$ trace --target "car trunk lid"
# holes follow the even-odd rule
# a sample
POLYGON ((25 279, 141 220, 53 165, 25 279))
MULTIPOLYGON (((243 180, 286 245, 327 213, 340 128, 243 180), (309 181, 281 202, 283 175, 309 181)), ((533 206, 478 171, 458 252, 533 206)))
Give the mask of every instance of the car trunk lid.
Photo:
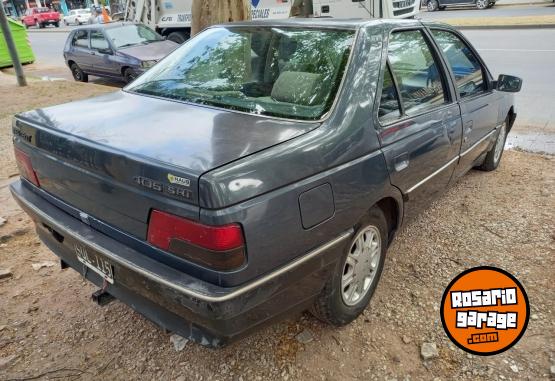
POLYGON ((152 209, 164 210, 188 218, 198 220, 199 209, 198 180, 205 173, 213 169, 304 133, 316 127, 317 123, 300 123, 232 112, 127 93, 121 91, 100 97, 32 111, 17 115, 13 130, 17 146, 33 146, 38 149, 26 149, 30 155, 42 189, 78 209, 140 238, 145 239, 149 214, 152 209))

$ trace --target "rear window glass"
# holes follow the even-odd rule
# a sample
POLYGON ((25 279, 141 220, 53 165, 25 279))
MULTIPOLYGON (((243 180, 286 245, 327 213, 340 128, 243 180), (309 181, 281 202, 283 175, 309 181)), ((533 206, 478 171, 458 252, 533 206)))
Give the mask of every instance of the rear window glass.
POLYGON ((321 118, 331 107, 341 80, 354 38, 354 31, 305 28, 237 27, 219 27, 207 30, 185 44, 125 89, 134 92, 257 114, 276 116, 295 119, 314 120, 321 118))
POLYGON ((87 48, 88 46, 88 31, 86 30, 79 30, 81 31, 76 31, 73 37, 72 41, 72 45, 78 47, 83 47, 87 48))

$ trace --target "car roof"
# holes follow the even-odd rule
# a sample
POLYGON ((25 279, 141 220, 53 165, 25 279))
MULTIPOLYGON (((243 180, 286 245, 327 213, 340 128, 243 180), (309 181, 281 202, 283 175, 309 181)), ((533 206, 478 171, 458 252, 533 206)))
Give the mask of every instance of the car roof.
POLYGON ((121 27, 127 25, 142 25, 141 23, 114 21, 116 22, 90 24, 77 27, 77 28, 73 29, 73 31, 79 30, 96 29, 111 29, 121 27))
POLYGON ((449 25, 436 22, 424 22, 418 19, 377 19, 359 18, 355 19, 325 18, 288 18, 290 19, 270 20, 272 19, 241 21, 215 25, 216 26, 249 26, 272 27, 311 27, 318 28, 357 29, 371 27, 381 27, 387 29, 392 29, 400 27, 404 27, 428 25, 440 26, 448 28, 453 28, 449 25))

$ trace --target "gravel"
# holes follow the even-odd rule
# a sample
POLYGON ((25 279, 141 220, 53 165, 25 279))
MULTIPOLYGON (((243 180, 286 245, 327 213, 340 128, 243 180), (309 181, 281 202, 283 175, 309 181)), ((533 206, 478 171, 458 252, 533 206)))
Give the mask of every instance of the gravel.
POLYGON ((426 342, 422 344, 421 349, 421 356, 424 361, 430 360, 439 357, 439 355, 437 347, 435 343, 428 343, 426 342))

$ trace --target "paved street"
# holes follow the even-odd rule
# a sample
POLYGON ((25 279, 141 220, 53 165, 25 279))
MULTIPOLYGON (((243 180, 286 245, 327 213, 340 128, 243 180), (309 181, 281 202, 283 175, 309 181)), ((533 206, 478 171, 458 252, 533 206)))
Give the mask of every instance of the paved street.
POLYGON ((428 12, 423 9, 419 17, 424 20, 437 20, 453 18, 482 17, 505 17, 526 16, 555 15, 555 4, 552 3, 544 6, 496 6, 490 9, 480 10, 474 7, 452 7, 448 8, 443 11, 428 12))

